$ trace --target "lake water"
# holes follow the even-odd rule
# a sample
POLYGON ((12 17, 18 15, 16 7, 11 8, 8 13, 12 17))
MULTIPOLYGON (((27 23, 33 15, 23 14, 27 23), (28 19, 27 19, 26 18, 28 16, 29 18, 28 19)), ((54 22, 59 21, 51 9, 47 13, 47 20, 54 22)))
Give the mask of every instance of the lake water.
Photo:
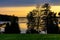
POLYGON ((27 27, 26 23, 21 23, 20 22, 19 27, 21 31, 21 33, 26 33, 27 27))

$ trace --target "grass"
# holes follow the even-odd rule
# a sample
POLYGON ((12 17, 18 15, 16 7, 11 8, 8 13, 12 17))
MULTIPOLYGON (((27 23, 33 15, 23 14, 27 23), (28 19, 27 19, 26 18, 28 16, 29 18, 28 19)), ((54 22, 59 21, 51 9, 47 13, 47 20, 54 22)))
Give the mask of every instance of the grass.
POLYGON ((60 40, 60 34, 0 34, 0 40, 60 40))

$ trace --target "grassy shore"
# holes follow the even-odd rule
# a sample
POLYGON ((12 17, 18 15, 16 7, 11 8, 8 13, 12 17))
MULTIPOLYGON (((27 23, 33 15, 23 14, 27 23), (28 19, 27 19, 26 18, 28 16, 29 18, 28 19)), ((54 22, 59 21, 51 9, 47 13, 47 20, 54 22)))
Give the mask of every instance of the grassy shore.
POLYGON ((0 34, 0 40, 60 40, 60 34, 0 34))

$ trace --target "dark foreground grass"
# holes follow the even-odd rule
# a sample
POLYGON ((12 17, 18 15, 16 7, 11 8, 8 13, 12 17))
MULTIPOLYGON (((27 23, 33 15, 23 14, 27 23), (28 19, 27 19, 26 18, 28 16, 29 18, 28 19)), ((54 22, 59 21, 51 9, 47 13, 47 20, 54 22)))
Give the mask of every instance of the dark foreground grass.
POLYGON ((60 40, 60 34, 0 34, 0 40, 60 40))

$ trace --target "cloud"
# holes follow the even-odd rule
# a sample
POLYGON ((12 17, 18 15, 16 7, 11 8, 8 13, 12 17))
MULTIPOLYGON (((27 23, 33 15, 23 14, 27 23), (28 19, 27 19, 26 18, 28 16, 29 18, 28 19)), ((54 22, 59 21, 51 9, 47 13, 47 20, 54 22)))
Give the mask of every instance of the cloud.
POLYGON ((16 5, 14 6, 19 5, 30 5, 39 4, 37 3, 42 4, 48 2, 49 3, 56 4, 60 4, 60 0, 0 0, 0 6, 10 6, 8 5, 12 6, 16 5))

